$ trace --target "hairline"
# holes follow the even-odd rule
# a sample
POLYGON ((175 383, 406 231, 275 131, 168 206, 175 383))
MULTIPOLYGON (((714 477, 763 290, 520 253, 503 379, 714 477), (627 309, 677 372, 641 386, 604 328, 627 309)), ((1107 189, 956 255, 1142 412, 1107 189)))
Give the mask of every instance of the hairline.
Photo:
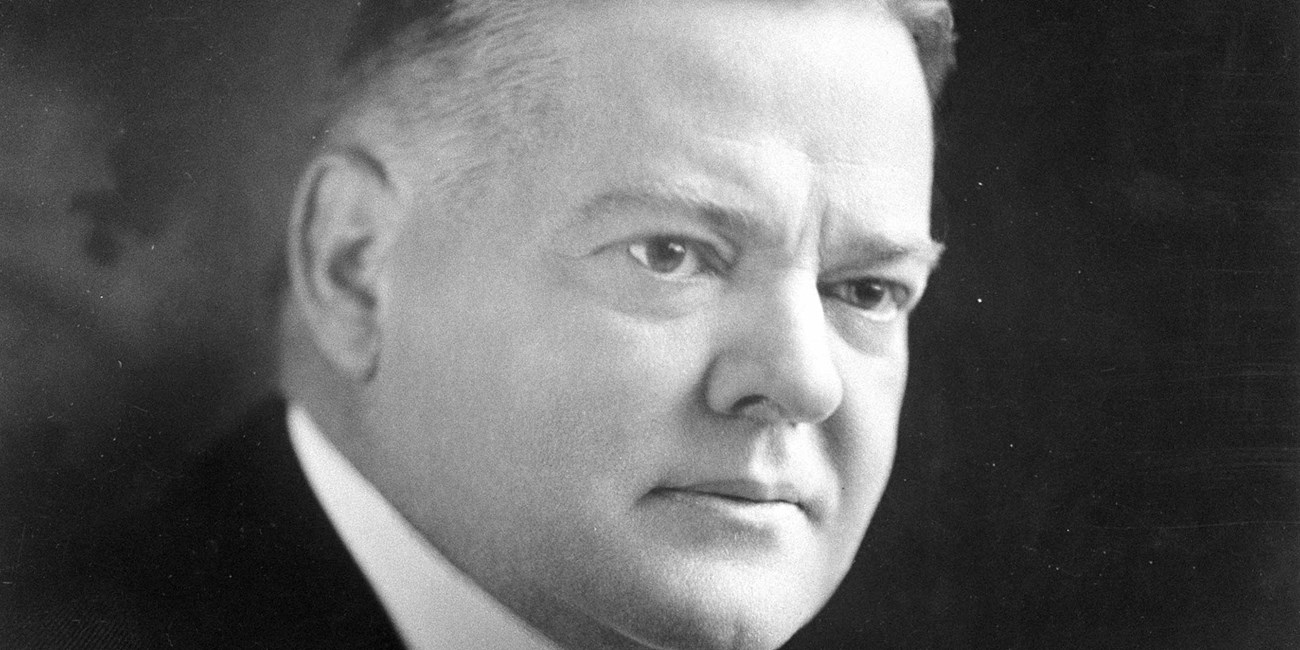
MULTIPOLYGON (((422 185, 435 189, 447 206, 460 206, 488 180, 500 178, 498 165, 524 155, 544 134, 555 85, 565 83, 562 61, 546 34, 552 1, 514 2, 507 0, 463 0, 437 5, 431 14, 398 30, 384 47, 342 63, 339 100, 331 127, 336 136, 325 141, 363 137, 381 140, 398 161, 419 166, 422 185), (427 178, 429 169, 438 170, 438 177, 427 178), (377 123, 365 124, 374 116, 381 116, 377 123)), ((948 0, 865 0, 884 10, 888 16, 902 25, 912 37, 933 111, 954 61, 952 16, 948 0)))

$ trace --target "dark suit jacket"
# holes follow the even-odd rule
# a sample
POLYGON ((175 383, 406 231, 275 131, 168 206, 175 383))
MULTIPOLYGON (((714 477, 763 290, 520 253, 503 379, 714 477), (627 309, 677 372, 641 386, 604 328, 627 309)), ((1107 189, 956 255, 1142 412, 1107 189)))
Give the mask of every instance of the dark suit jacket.
POLYGON ((277 401, 260 406, 241 427, 193 465, 171 497, 145 512, 120 521, 76 546, 57 568, 6 577, 12 592, 8 603, 0 603, 0 647, 63 648, 401 648, 401 642, 388 617, 312 493, 288 439, 283 403, 277 401))

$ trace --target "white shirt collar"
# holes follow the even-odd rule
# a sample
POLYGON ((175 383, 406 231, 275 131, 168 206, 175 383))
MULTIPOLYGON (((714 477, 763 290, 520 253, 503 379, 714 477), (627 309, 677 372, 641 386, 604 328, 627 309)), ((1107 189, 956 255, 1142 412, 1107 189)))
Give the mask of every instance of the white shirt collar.
POLYGON ((292 446, 312 489, 351 554, 370 583, 408 648, 415 650, 482 648, 486 649, 557 650, 555 646, 486 593, 450 563, 410 525, 364 476, 329 442, 303 408, 291 404, 288 413, 288 425, 292 446))

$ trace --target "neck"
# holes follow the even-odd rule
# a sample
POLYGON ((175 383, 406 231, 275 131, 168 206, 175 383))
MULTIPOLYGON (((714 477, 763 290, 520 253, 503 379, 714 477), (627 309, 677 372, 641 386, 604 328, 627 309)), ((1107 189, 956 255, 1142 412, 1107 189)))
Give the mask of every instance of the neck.
POLYGON ((288 315, 281 339, 281 388, 291 402, 299 405, 307 411, 323 435, 354 464, 361 465, 359 461, 365 429, 361 415, 365 408, 360 389, 356 382, 338 372, 319 351, 307 328, 288 315))

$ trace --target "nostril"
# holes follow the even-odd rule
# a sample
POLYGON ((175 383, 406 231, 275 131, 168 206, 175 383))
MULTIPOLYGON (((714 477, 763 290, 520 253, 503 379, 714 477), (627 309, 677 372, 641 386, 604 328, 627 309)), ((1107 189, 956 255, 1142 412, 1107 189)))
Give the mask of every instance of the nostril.
POLYGON ((742 398, 735 403, 731 411, 733 415, 764 424, 772 424, 788 420, 781 405, 769 398, 759 395, 749 395, 742 398))
POLYGON ((768 399, 760 395, 748 395, 740 399, 732 406, 732 414, 739 414, 746 409, 752 406, 760 404, 768 399))

